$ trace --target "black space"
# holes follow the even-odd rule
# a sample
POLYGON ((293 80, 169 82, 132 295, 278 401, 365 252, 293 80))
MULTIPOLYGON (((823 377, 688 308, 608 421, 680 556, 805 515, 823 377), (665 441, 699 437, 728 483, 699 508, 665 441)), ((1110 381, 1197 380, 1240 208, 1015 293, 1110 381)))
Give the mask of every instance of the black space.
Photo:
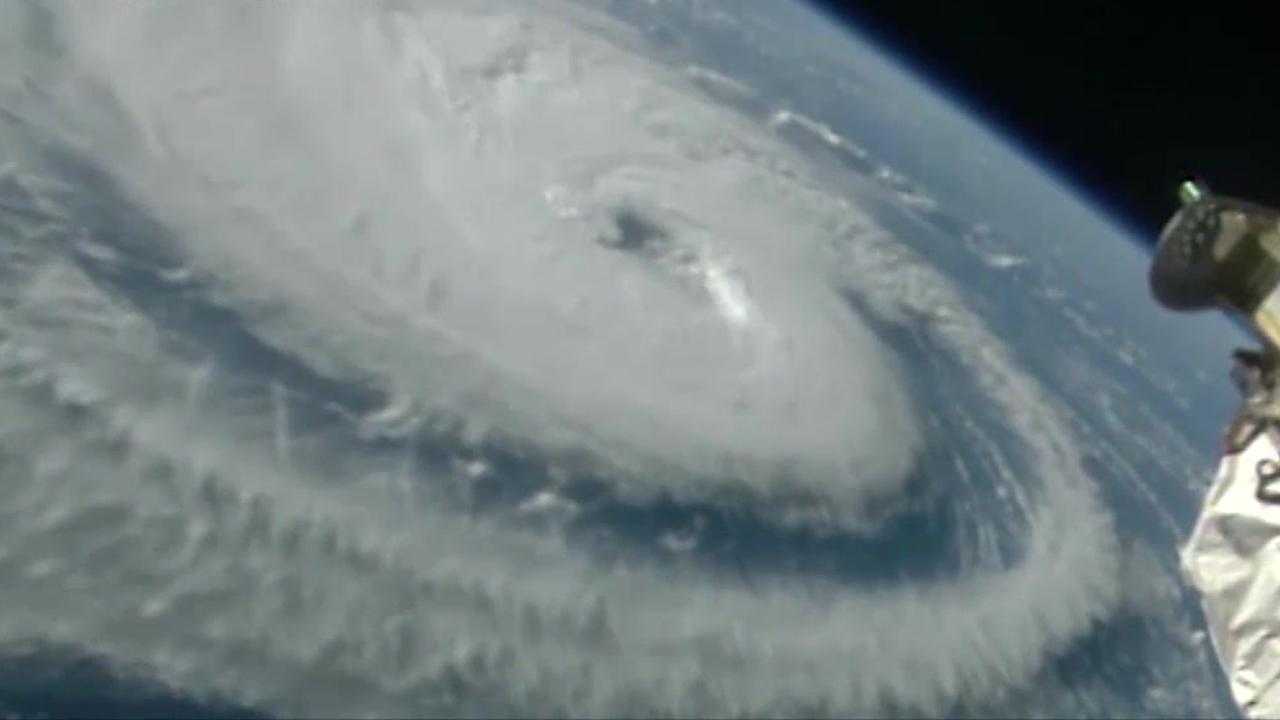
POLYGON ((844 18, 957 100, 1043 158, 1107 212, 1152 240, 1174 207, 1176 183, 1190 174, 1203 178, 1217 192, 1280 205, 1280 27, 1267 18, 1271 3, 1208 2, 1159 4, 1091 1, 1066 3, 859 2, 816 0, 816 4, 844 18))

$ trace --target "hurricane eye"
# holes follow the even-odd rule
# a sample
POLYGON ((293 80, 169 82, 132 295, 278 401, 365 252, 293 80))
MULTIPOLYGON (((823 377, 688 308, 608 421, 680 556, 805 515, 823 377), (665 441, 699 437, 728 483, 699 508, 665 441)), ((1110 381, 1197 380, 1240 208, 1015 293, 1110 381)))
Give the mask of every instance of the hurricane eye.
POLYGON ((665 248, 671 238, 667 230, 657 223, 631 208, 620 208, 613 215, 613 225, 598 238, 604 246, 628 252, 648 254, 659 253, 665 248))

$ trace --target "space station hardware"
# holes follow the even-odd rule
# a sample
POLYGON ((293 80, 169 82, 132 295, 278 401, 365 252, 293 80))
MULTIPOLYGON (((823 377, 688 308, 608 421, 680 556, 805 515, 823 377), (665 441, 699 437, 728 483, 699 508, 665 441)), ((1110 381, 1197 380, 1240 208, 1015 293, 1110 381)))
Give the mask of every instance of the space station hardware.
POLYGON ((1262 350, 1236 350, 1232 377, 1244 397, 1241 409, 1225 435, 1222 461, 1181 559, 1184 574, 1200 594, 1214 648, 1236 702, 1247 717, 1280 718, 1280 385, 1280 210, 1212 194, 1201 182, 1189 181, 1179 187, 1182 206, 1163 229, 1150 276, 1152 291, 1159 303, 1173 310, 1221 309, 1246 326, 1262 343, 1262 350))
POLYGON ((1248 322, 1265 343, 1269 352, 1280 350, 1280 260, 1280 210, 1213 194, 1199 181, 1187 181, 1180 187, 1179 194, 1183 205, 1163 229, 1150 276, 1152 291, 1161 304, 1173 310, 1195 310, 1217 307, 1248 322))

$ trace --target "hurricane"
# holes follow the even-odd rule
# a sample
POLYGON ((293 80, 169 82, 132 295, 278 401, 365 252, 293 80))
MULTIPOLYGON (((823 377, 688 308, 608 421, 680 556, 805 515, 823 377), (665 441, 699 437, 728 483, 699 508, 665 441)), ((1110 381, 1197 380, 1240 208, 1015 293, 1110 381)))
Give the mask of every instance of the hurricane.
MULTIPOLYGON (((1051 662, 1117 614, 1123 602, 1121 545, 1067 410, 1022 364, 961 288, 785 137, 788 115, 764 124, 707 93, 708 74, 663 61, 634 27, 587 4, 439 3, 21 4, 0 6, 0 546, 0 647, 75 647, 185 693, 282 716, 937 714, 993 705, 1035 686, 1051 662)), ((721 94, 751 89, 713 76, 721 94)))

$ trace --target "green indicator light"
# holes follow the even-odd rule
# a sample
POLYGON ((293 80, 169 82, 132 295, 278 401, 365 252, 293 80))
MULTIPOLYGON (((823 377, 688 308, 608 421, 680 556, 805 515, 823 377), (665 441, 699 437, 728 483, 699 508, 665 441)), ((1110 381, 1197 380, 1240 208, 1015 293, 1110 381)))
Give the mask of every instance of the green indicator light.
POLYGON ((1178 195, 1180 200, 1183 205, 1190 205, 1203 199, 1209 194, 1208 188, 1203 183, 1193 180, 1186 180, 1178 187, 1178 195))

